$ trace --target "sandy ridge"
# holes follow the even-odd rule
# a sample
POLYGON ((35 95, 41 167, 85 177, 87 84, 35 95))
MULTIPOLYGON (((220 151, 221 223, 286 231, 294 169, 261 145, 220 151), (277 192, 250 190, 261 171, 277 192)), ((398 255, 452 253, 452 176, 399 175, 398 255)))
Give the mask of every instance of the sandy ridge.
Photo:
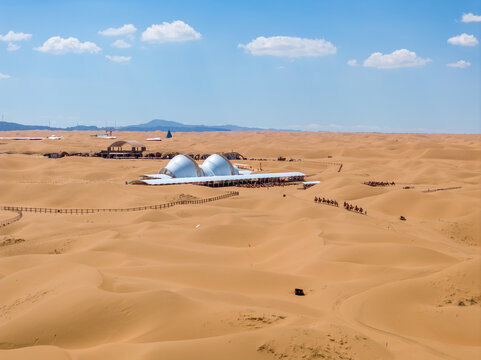
MULTIPOLYGON (((28 212, 21 220, 0 229, 0 276, 0 357, 7 359, 39 358, 58 359, 155 359, 159 358, 302 359, 477 359, 481 354, 481 187, 481 137, 477 135, 373 134, 236 132, 232 133, 174 134, 173 141, 152 145, 152 150, 198 152, 238 151, 248 158, 267 158, 264 162, 246 160, 246 164, 269 171, 302 171, 321 183, 305 191, 293 186, 264 189, 238 188, 239 196, 197 205, 129 213, 124 212, 88 214, 81 216, 51 216, 28 212), (368 210, 368 216, 314 203, 315 196, 354 203, 368 210), (362 184, 366 181, 396 181, 396 186, 372 187, 362 184), (296 297, 292 290, 303 287, 306 297, 296 297), (275 161, 280 155, 301 161, 287 162, 275 161), (343 163, 342 171, 326 162, 343 163), (423 192, 428 189, 447 189, 442 191, 423 192)), ((166 163, 158 160, 110 160, 87 158, 48 159, 36 156, 0 153, 0 203, 55 208, 124 208, 179 201, 186 196, 199 199, 219 196, 224 190, 194 186, 163 187, 125 186, 125 181, 157 170, 166 163)), ((102 148, 106 143, 96 142, 85 133, 64 133, 64 141, 39 143, 9 142, 0 146, 0 151, 18 153, 102 148)), ((128 133, 125 137, 140 140, 162 134, 128 133)))

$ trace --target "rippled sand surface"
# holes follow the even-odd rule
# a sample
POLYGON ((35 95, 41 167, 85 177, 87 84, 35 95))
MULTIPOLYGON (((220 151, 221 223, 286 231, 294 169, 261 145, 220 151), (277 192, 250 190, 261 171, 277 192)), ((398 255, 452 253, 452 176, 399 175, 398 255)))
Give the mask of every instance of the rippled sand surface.
MULTIPOLYGON (((125 181, 137 179, 140 174, 157 172, 168 160, 112 160, 84 157, 44 158, 44 152, 93 152, 107 147, 112 140, 92 138, 87 132, 59 133, 64 140, 20 141, 0 140, 0 205, 64 208, 118 208, 158 204, 181 199, 201 199, 238 189, 239 196, 199 205, 181 205, 163 210, 79 215, 24 213, 19 221, 0 228, 0 359, 440 359, 479 359, 481 355, 481 139, 480 135, 356 134, 283 132, 181 133, 161 142, 145 142, 146 137, 166 136, 162 133, 117 133, 118 138, 142 141, 151 152, 207 153, 236 151, 250 158, 262 158, 263 171, 301 171, 321 183, 304 191, 297 186, 266 188, 209 188, 197 186, 156 187, 125 185, 125 181), (369 212, 364 215, 313 202, 315 195, 361 206, 369 212), (395 186, 371 187, 362 184, 366 181, 395 181, 395 186), (302 288, 307 296, 294 296, 294 288, 302 288), (276 161, 279 155, 296 161, 276 161)), ((51 133, 39 132, 0 132, 0 136, 47 136, 51 133)), ((0 210, 0 222, 17 214, 0 210)), ((234 161, 260 168, 258 160, 234 161)))

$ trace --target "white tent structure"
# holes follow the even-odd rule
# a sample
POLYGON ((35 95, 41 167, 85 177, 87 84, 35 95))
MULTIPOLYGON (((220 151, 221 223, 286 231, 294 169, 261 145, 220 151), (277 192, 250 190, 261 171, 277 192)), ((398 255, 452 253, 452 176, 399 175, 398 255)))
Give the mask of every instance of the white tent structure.
POLYGON ((203 171, 195 161, 190 156, 186 155, 178 155, 169 161, 166 167, 161 168, 158 173, 159 174, 168 176, 172 178, 179 178, 198 177, 203 176, 203 171))
POLYGON ((232 164, 224 155, 217 154, 213 154, 206 159, 200 167, 204 172, 204 176, 220 176, 239 175, 239 171, 237 167, 232 164))
POLYGON ((210 156, 200 165, 188 155, 178 155, 171 159, 167 165, 159 170, 158 174, 151 174, 143 175, 143 178, 136 183, 151 185, 192 184, 211 186, 228 186, 240 184, 265 183, 279 183, 299 181, 304 181, 305 174, 299 172, 269 173, 253 174, 248 171, 241 171, 224 156, 219 154, 214 154, 210 156))

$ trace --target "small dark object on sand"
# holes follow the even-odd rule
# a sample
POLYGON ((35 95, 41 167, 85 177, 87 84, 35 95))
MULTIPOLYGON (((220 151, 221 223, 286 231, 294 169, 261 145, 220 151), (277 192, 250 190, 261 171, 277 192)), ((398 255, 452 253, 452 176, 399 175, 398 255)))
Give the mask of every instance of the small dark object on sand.
POLYGON ((405 221, 406 219, 404 216, 400 216, 400 220, 405 221))
POLYGON ((286 194, 283 194, 283 197, 286 197, 286 194))
POLYGON ((304 289, 296 288, 295 291, 295 295, 298 296, 305 296, 305 294, 303 290, 304 289))

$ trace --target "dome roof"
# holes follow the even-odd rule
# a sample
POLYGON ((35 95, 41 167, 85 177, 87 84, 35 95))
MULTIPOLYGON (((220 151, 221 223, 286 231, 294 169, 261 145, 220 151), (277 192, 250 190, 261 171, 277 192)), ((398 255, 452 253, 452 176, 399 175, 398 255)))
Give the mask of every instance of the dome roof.
POLYGON ((170 176, 174 178, 193 177, 198 177, 203 176, 203 173, 199 166, 190 156, 186 155, 178 155, 171 159, 167 165, 159 170, 159 174, 165 174, 170 176))
POLYGON ((201 167, 204 172, 205 176, 219 176, 234 175, 238 175, 239 173, 238 169, 224 156, 219 154, 213 154, 206 159, 200 167, 201 167))
POLYGON ((130 146, 133 148, 143 148, 145 149, 144 145, 143 145, 137 141, 133 140, 125 140, 127 141, 119 140, 121 141, 117 141, 111 144, 108 148, 121 147, 126 144, 132 145, 130 146))

